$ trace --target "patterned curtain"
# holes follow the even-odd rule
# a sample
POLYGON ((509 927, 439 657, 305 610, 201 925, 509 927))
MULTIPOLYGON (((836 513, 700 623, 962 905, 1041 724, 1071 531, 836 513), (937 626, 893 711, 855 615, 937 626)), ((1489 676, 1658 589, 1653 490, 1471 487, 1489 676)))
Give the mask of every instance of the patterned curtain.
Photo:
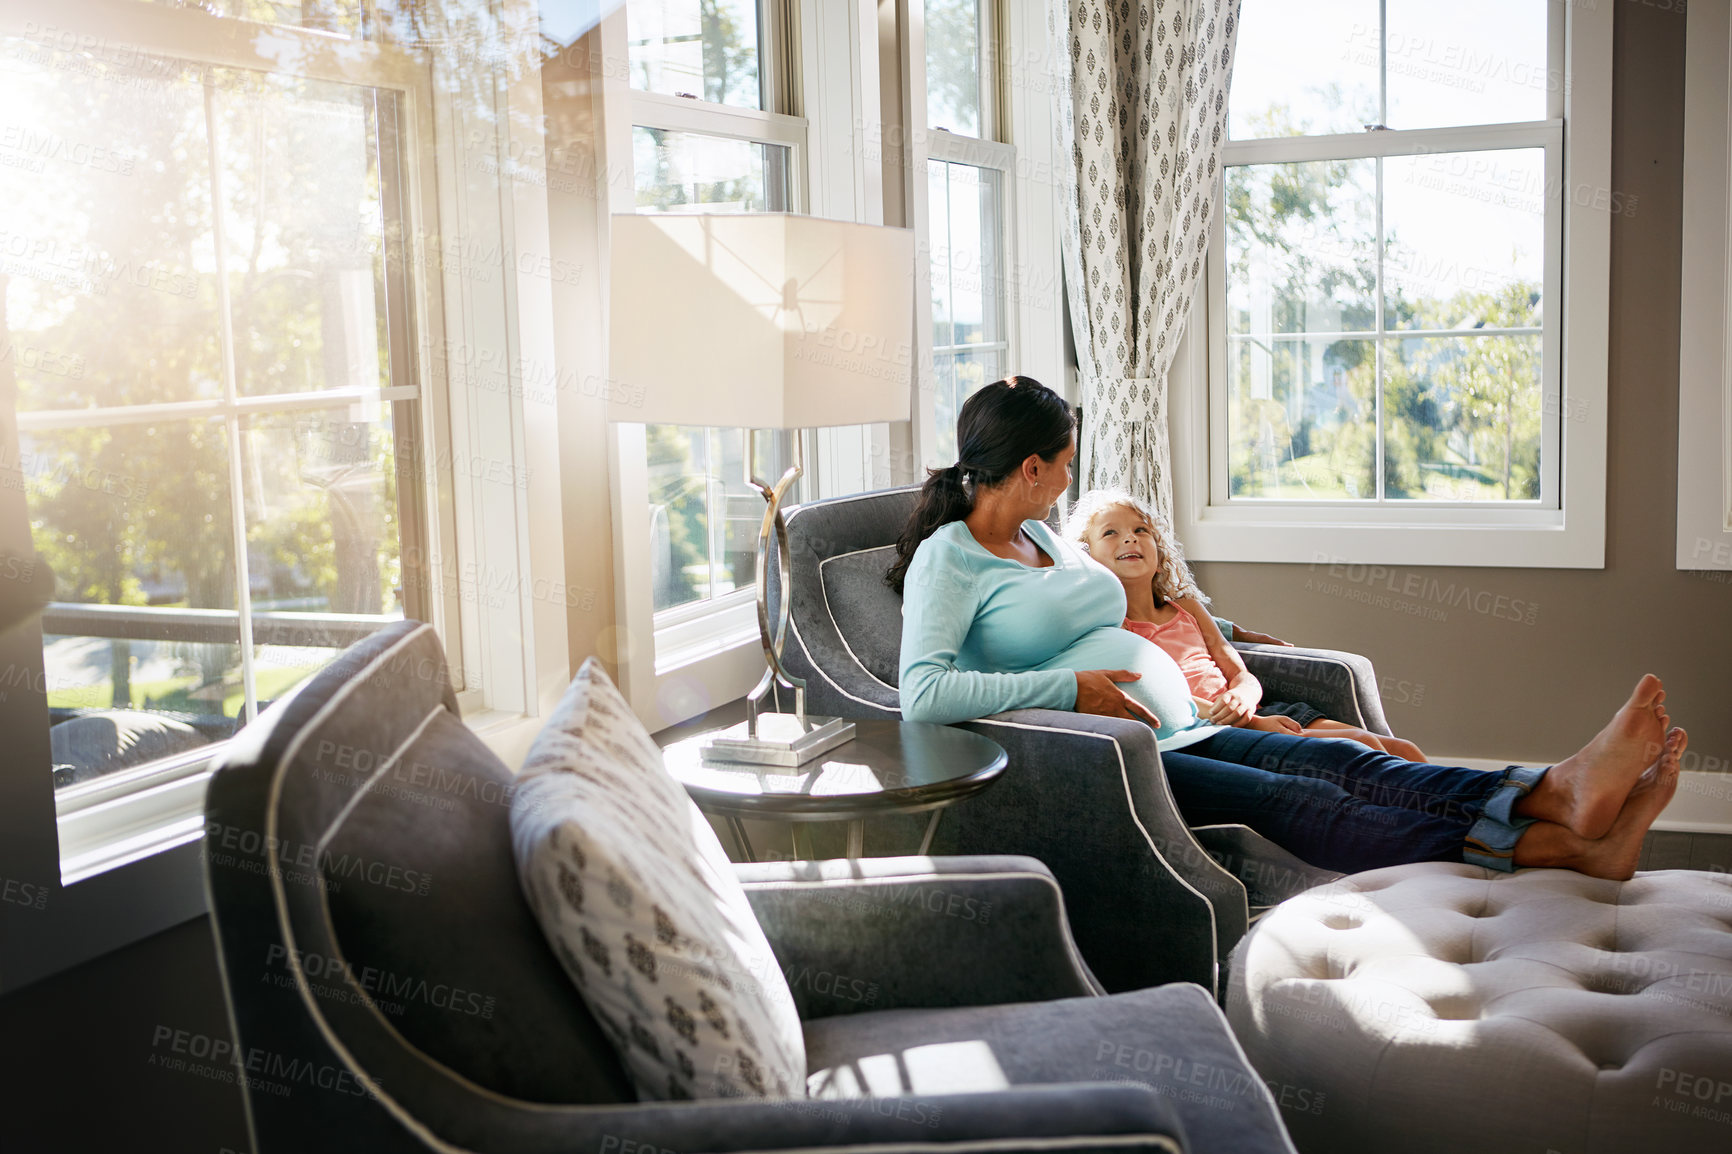
POLYGON ((1049 28, 1059 75, 1055 98, 1062 142, 1073 163, 1058 165, 1065 215, 1064 262, 1081 372, 1081 487, 1121 487, 1171 513, 1170 450, 1167 423, 1167 376, 1203 267, 1218 186, 1239 0, 1052 0, 1049 28))

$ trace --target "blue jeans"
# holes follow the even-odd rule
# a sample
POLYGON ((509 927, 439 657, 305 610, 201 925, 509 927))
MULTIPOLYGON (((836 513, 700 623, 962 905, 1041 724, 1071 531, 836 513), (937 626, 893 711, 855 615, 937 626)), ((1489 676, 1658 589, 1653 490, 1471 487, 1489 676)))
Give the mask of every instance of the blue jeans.
POLYGON ((1465 861, 1504 870, 1512 870, 1514 845, 1533 819, 1515 817, 1513 807, 1540 779, 1547 770, 1512 767, 1503 771, 1483 771, 1408 762, 1350 740, 1303 737, 1233 727, 1160 757, 1176 801, 1189 824, 1243 823, 1314 866, 1348 873, 1418 861, 1465 861))

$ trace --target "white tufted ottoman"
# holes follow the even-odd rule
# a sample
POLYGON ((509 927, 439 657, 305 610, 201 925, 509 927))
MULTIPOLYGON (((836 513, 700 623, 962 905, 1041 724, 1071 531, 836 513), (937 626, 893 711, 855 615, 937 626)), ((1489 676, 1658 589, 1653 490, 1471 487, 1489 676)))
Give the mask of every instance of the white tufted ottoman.
POLYGON ((1279 1102, 1296 1143, 1309 1154, 1461 1154, 1572 1154, 1732 1152, 1732 875, 1689 871, 1655 871, 1618 884, 1555 869, 1501 874, 1464 864, 1426 863, 1357 874, 1299 894, 1267 914, 1234 951, 1227 1009, 1232 1027, 1279 1102))

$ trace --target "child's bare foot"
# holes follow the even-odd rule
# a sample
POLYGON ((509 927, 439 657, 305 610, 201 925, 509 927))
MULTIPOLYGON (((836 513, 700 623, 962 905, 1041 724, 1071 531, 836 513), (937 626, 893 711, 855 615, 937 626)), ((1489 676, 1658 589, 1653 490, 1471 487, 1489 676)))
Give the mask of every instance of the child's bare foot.
POLYGON ((1653 774, 1644 773, 1629 795, 1607 835, 1589 844, 1575 868, 1590 876, 1622 881, 1632 877, 1639 861, 1644 835, 1674 795, 1678 784, 1679 759, 1687 743, 1687 734, 1680 728, 1674 728, 1666 736, 1662 756, 1651 768, 1653 774))
POLYGON ((1628 701, 1616 712, 1610 722, 1580 751, 1550 768, 1536 788, 1516 808, 1517 814, 1556 823, 1589 840, 1606 837, 1621 814, 1634 785, 1663 749, 1668 718, 1663 706, 1665 692, 1660 679, 1649 673, 1640 680, 1628 701))

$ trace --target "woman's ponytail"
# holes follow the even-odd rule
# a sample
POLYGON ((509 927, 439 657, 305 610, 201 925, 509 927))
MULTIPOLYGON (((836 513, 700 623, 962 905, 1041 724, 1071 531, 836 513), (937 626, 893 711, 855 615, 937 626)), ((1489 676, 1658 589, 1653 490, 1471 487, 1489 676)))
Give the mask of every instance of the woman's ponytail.
POLYGON ((1015 473, 1031 454, 1050 462, 1072 444, 1075 421, 1069 406, 1058 395, 1031 378, 1016 376, 987 385, 974 392, 964 403, 958 416, 956 441, 961 454, 958 463, 943 469, 930 469, 914 509, 897 543, 897 558, 884 577, 898 595, 904 592, 906 573, 920 544, 944 524, 965 519, 973 510, 975 488, 996 486, 1015 473))
POLYGON ((960 462, 943 469, 929 469, 915 508, 897 543, 897 558, 886 574, 886 580, 899 595, 903 592, 907 570, 920 543, 944 524, 964 519, 973 509, 973 499, 966 481, 966 468, 960 462))

